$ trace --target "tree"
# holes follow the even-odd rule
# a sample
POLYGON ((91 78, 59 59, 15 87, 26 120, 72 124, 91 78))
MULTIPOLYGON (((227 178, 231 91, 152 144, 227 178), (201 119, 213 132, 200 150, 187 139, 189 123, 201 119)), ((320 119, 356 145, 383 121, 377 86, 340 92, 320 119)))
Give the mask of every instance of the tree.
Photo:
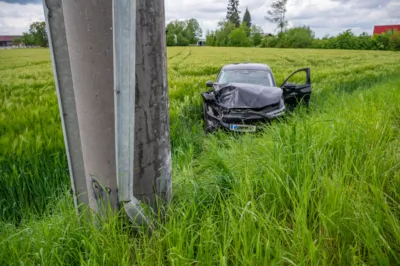
POLYGON ((352 33, 351 29, 347 29, 347 30, 341 33, 336 36, 337 48, 342 49, 357 49, 357 38, 353 32, 352 33))
POLYGON ((280 32, 283 32, 284 28, 287 26, 288 22, 285 18, 285 15, 287 11, 286 6, 288 0, 277 0, 271 4, 271 6, 272 10, 270 10, 266 13, 269 14, 264 18, 269 21, 273 23, 277 24, 277 26, 280 30, 280 32))
POLYGON ((358 37, 359 49, 365 50, 369 50, 372 49, 373 45, 373 43, 372 36, 365 32, 362 32, 358 37))
POLYGON ((235 25, 236 28, 240 27, 241 23, 240 22, 240 12, 238 9, 239 4, 239 0, 229 0, 228 4, 227 11, 226 19, 235 25))
POLYGON ((187 39, 185 38, 184 33, 186 26, 186 22, 184 21, 175 20, 171 22, 166 26, 167 31, 166 40, 168 46, 176 46, 174 45, 181 46, 187 46, 189 43, 187 39))
POLYGON ((29 45, 38 45, 42 47, 48 47, 48 40, 46 28, 46 25, 44 21, 40 22, 35 22, 30 25, 29 32, 27 33, 23 33, 23 40, 24 44, 29 45))
POLYGON ((173 46, 177 45, 177 35, 173 34, 175 33, 168 32, 166 35, 166 45, 169 46, 173 46))
POLYGON ((390 33, 389 34, 389 49, 395 51, 400 51, 400 31, 399 31, 396 29, 395 29, 390 33))
POLYGON ((387 33, 383 33, 381 34, 375 34, 373 37, 373 41, 375 48, 375 49, 380 50, 388 50, 389 48, 389 36, 387 33))
POLYGON ((13 40, 13 45, 18 46, 21 44, 22 40, 22 38, 16 38, 14 39, 13 40))
POLYGON ((186 25, 185 32, 186 37, 187 37, 190 44, 194 44, 198 42, 198 41, 202 36, 202 30, 198 21, 197 20, 192 18, 193 19, 188 20, 186 25))
POLYGON ((257 25, 252 25, 250 35, 250 37, 254 46, 257 46, 261 44, 263 37, 263 31, 261 27, 257 25))
POLYGON ((215 45, 218 46, 225 46, 229 45, 229 37, 232 31, 236 28, 234 24, 228 20, 229 21, 222 21, 218 22, 218 28, 215 32, 215 45))
POLYGON ((34 41, 32 37, 29 33, 23 33, 22 39, 22 43, 28 46, 33 45, 34 45, 34 41))
POLYGON ((246 37, 250 37, 251 33, 251 28, 247 26, 247 23, 243 21, 240 27, 241 28, 243 28, 246 34, 246 37))
POLYGON ((251 28, 252 24, 251 17, 250 13, 247 7, 246 6, 246 10, 243 17, 243 23, 246 23, 247 27, 251 28))
POLYGON ((242 25, 242 26, 233 30, 229 35, 229 40, 228 44, 229 46, 244 47, 250 46, 250 41, 246 34, 246 31, 244 27, 248 27, 242 25))
POLYGON ((206 45, 209 46, 215 46, 216 42, 216 38, 215 33, 214 31, 210 31, 208 30, 206 34, 206 45))
POLYGON ((202 30, 197 20, 192 18, 188 20, 183 21, 175 20, 170 22, 166 27, 167 32, 166 36, 166 40, 167 46, 186 46, 190 44, 193 44, 198 42, 202 35, 202 30))
POLYGON ((314 36, 315 36, 314 32, 311 30, 309 26, 302 26, 298 27, 294 27, 288 30, 285 34, 287 36, 287 40, 286 47, 295 48, 306 48, 311 46, 314 40, 314 36))

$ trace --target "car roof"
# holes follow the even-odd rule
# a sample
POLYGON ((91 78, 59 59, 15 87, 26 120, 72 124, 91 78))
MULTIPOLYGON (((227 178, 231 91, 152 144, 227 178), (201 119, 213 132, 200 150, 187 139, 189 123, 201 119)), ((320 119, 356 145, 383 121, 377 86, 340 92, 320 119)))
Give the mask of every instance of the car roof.
POLYGON ((267 70, 271 71, 270 67, 268 65, 260 63, 234 63, 232 64, 228 64, 224 66, 221 70, 267 70))

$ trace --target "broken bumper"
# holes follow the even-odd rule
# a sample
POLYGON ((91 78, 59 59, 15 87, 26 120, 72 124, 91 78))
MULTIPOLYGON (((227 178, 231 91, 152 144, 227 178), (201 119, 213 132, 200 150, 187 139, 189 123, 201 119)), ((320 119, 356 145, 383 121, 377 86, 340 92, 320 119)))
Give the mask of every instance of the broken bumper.
POLYGON ((257 128, 256 124, 270 121, 280 117, 284 116, 286 108, 285 106, 281 106, 280 108, 269 112, 264 113, 248 110, 242 113, 234 113, 226 114, 220 117, 213 116, 208 113, 207 112, 206 119, 212 128, 221 127, 230 131, 243 132, 256 132, 257 128))

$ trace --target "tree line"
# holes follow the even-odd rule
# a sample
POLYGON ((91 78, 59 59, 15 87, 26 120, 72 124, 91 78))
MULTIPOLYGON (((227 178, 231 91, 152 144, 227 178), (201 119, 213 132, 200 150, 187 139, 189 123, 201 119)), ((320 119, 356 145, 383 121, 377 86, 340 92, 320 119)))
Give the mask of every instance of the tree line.
MULTIPOLYGON (((400 32, 395 30, 378 35, 371 35, 365 32, 358 35, 354 34, 351 30, 346 30, 335 36, 326 36, 322 38, 316 38, 314 33, 309 26, 299 26, 288 28, 288 22, 286 18, 286 7, 288 0, 275 0, 271 5, 264 19, 275 24, 278 30, 278 34, 265 34, 260 26, 253 23, 251 14, 247 6, 242 19, 239 8, 239 0, 228 0, 227 12, 225 18, 219 21, 215 30, 206 32, 205 44, 209 46, 259 47, 284 48, 305 48, 338 49, 381 50, 389 50, 400 51, 400 32)), ((175 20, 167 24, 166 29, 166 42, 167 46, 186 46, 197 43, 202 38, 203 32, 198 21, 193 18, 183 21, 175 20)), ((29 46, 35 46, 48 47, 48 39, 45 22, 35 22, 31 24, 28 32, 24 32, 22 38, 13 40, 15 45, 23 44, 29 46)))
MULTIPOLYGON (((395 30, 378 35, 371 35, 365 32, 358 35, 354 34, 350 29, 344 31, 335 36, 331 36, 327 35, 322 38, 316 38, 314 33, 309 26, 299 26, 288 28, 288 22, 286 18, 286 7, 288 0, 277 0, 272 3, 265 17, 266 20, 276 25, 277 34, 265 34, 260 26, 254 24, 248 7, 241 19, 239 5, 239 0, 228 0, 227 12, 225 18, 219 21, 215 30, 206 32, 206 38, 205 42, 207 46, 259 47, 282 48, 305 48, 338 49, 375 50, 389 50, 400 51, 400 32, 395 30)), ((196 19, 191 19, 183 22, 177 21, 170 22, 167 26, 167 46, 186 46, 192 44, 196 44, 200 39, 202 35, 202 31, 196 19)))
POLYGON ((30 26, 28 32, 24 32, 22 37, 14 39, 13 42, 14 45, 20 45, 22 44, 28 46, 35 46, 48 47, 48 38, 47 34, 46 25, 44 21, 41 21, 37 22, 33 22, 30 26))
POLYGON ((260 47, 283 48, 305 48, 328 49, 341 49, 364 50, 385 50, 400 51, 400 32, 396 30, 392 32, 389 31, 378 35, 371 35, 365 32, 357 35, 349 29, 342 32, 335 36, 326 36, 322 38, 315 38, 314 32, 307 26, 302 26, 298 27, 295 27, 285 30, 274 36, 268 36, 262 39, 260 47))

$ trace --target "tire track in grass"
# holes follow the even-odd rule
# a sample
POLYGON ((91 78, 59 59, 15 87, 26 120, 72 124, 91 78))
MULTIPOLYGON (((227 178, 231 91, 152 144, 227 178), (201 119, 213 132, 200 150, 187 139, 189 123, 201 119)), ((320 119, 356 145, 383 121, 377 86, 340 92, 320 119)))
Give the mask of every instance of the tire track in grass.
POLYGON ((181 55, 184 50, 183 48, 182 50, 181 50, 175 54, 174 54, 169 57, 166 58, 170 61, 177 57, 181 55))
POLYGON ((191 55, 191 50, 188 46, 188 48, 182 50, 179 57, 176 57, 174 58, 178 60, 174 60, 171 65, 171 70, 176 74, 181 75, 181 74, 179 70, 179 65, 180 65, 188 59, 191 55), (188 51, 187 54, 184 54, 183 51, 187 51, 186 50, 188 51), (180 57, 180 56, 184 55, 184 57, 180 57))
POLYGON ((172 63, 174 64, 179 63, 183 61, 187 58, 187 55, 184 54, 185 51, 189 50, 189 54, 190 52, 190 48, 186 47, 185 47, 180 50, 180 51, 173 55, 172 55, 169 57, 168 58, 170 64, 172 63))

